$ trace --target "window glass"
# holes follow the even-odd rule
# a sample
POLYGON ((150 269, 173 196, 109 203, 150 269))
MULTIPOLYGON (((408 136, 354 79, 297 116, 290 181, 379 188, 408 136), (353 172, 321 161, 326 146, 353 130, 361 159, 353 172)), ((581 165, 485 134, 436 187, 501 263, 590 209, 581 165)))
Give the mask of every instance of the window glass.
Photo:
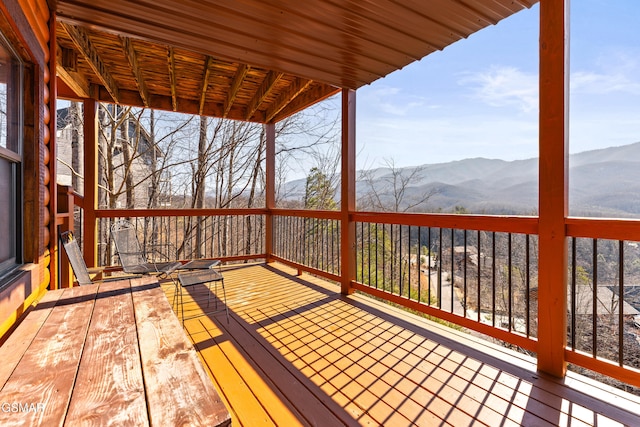
POLYGON ((21 261, 21 250, 22 232, 20 223, 22 212, 21 205, 22 145, 23 107, 22 103, 23 95, 23 65, 0 34, 0 237, 0 277, 15 268, 21 261))

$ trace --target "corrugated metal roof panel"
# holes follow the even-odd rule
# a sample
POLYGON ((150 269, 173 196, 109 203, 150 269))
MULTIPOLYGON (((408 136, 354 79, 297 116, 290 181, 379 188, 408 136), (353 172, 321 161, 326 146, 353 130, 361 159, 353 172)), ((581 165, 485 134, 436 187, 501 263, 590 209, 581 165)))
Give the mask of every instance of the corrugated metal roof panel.
MULTIPOLYGON (((288 76, 283 82, 292 83, 295 77, 312 80, 314 84, 357 89, 477 31, 537 2, 526 0, 405 0, 310 0, 295 2, 284 0, 201 1, 197 0, 139 0, 134 2, 123 0, 57 0, 57 12, 60 20, 90 28, 90 33, 104 55, 109 55, 116 79, 124 79, 126 64, 115 64, 123 57, 115 50, 102 49, 102 44, 110 42, 108 37, 99 35, 104 31, 150 42, 137 44, 142 57, 159 49, 148 46, 173 46, 182 59, 188 57, 181 50, 199 55, 194 61, 204 63, 206 56, 233 65, 224 69, 232 74, 242 63, 256 70, 281 72, 288 76)), ((179 59, 176 69, 179 79, 194 79, 193 83, 180 81, 179 87, 187 98, 199 99, 196 87, 202 87, 203 72, 189 72, 198 67, 179 59)), ((279 83, 265 100, 275 100, 286 87, 279 83)), ((166 72, 163 65, 159 70, 143 70, 142 75, 166 72)), ((154 76, 149 88, 157 88, 159 83, 154 76)), ((123 87, 131 88, 131 81, 123 81, 123 87)), ((223 76, 232 83, 233 75, 223 76)), ((150 66, 151 62, 142 61, 141 65, 150 66)), ((221 102, 219 98, 206 101, 221 102)), ((62 40, 69 47, 69 40, 62 40)))

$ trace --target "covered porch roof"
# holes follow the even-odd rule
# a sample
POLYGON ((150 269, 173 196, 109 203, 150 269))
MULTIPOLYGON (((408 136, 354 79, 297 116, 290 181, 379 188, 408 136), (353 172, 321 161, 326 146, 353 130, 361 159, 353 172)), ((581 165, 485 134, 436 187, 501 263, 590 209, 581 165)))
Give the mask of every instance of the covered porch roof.
POLYGON ((77 96, 124 104, 265 123, 278 121, 337 92, 340 88, 357 89, 474 33, 536 3, 532 0, 450 0, 397 2, 386 0, 354 1, 342 2, 318 0, 300 2, 247 0, 238 2, 154 1, 58 0, 55 9, 59 21, 57 67, 59 77, 77 96))

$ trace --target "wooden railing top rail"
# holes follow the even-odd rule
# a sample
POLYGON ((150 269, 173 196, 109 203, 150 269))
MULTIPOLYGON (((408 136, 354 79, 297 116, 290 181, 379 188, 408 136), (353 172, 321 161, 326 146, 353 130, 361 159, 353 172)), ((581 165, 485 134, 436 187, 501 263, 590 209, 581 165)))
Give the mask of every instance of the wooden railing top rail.
POLYGON ((282 216, 289 216, 322 219, 340 220, 342 214, 338 211, 319 210, 303 209, 287 209, 277 208, 270 211, 273 215, 282 216))
POLYGON ((501 216, 479 215, 440 214, 422 213, 402 213, 380 212, 354 212, 351 216, 354 221, 391 224, 459 229, 530 234, 538 234, 538 218, 525 216, 501 216))
MULTIPOLYGON (((351 212, 350 217, 353 221, 414 226, 432 227, 530 234, 538 234, 538 217, 532 216, 469 215, 425 213, 367 212, 351 212)), ((321 219, 340 220, 340 212, 336 211, 276 208, 270 210, 266 208, 254 208, 212 209, 99 209, 95 211, 97 218, 135 217, 204 216, 264 215, 289 216, 321 219)), ((617 240, 640 241, 640 219, 623 219, 568 217, 566 221, 566 233, 568 237, 593 238, 617 240)), ((74 194, 74 203, 83 208, 83 198, 74 194)))
POLYGON ((602 239, 640 241, 640 219, 616 219, 594 218, 584 218, 572 217, 566 219, 566 234, 571 237, 595 238, 602 239))

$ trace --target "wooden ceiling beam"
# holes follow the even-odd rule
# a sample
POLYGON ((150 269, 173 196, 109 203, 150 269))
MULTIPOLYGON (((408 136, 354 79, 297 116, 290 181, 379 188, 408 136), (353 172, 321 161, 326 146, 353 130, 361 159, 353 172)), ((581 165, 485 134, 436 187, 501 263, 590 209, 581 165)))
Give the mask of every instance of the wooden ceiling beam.
POLYGON ((61 63, 60 57, 59 59, 58 57, 56 71, 57 77, 67 85, 75 94, 77 96, 81 98, 90 98, 90 85, 86 78, 80 74, 76 72, 72 72, 67 70, 61 63))
POLYGON ((272 107, 267 110, 265 117, 267 122, 270 122, 273 118, 299 95, 307 89, 311 85, 312 81, 307 79, 296 78, 287 90, 283 91, 273 104, 272 107))
POLYGON ((128 61, 142 100, 145 107, 149 107, 149 93, 144 79, 141 72, 141 69, 138 64, 137 55, 133 46, 130 38, 126 37, 119 37, 126 57, 128 61))
POLYGON ((247 107, 245 119, 249 120, 258 109, 259 107, 278 81, 282 78, 284 74, 280 72, 269 71, 266 76, 261 85, 256 92, 254 96, 248 104, 247 107))
MULTIPOLYGON (((150 102, 150 108, 168 111, 172 111, 173 99, 169 96, 155 95, 151 95, 150 102)), ((138 92, 133 90, 121 90, 121 104, 124 105, 142 107, 142 101, 138 92)), ((187 98, 178 98, 177 102, 180 106, 180 113, 198 115, 199 101, 187 98)), ((204 116, 217 117, 222 117, 222 111, 223 107, 222 103, 205 102, 203 113, 204 116)), ((100 85, 95 92, 95 97, 98 101, 111 102, 108 92, 100 85)), ((228 118, 242 121, 244 118, 245 110, 240 108, 234 108, 228 113, 228 118)), ((264 114, 258 110, 250 121, 258 123, 265 123, 264 114)))
POLYGON ((318 85, 310 88, 304 93, 298 96, 277 114, 271 121, 276 122, 292 115, 302 110, 335 94, 340 93, 341 89, 331 86, 323 84, 318 85))
POLYGON ((199 115, 202 115, 204 107, 209 80, 211 72, 211 66, 213 62, 213 58, 211 56, 207 56, 206 58, 203 76, 202 83, 200 99, 199 110, 199 115))
POLYGON ((168 49, 168 64, 170 80, 172 108, 175 113, 177 110, 177 85, 175 67, 175 60, 174 49, 171 45, 168 49))
POLYGON ((65 30, 78 49, 80 53, 91 68, 110 95, 115 103, 119 103, 119 91, 116 82, 109 72, 107 68, 92 43, 88 34, 85 29, 64 23, 60 23, 61 27, 65 30))
POLYGON ((78 99, 87 98, 86 94, 81 94, 77 93, 75 89, 70 88, 66 82, 61 77, 60 73, 57 73, 56 79, 57 89, 57 97, 63 99, 78 99))
POLYGON ((225 101, 223 112, 223 117, 226 118, 234 102, 238 92, 247 74, 250 69, 250 67, 244 64, 240 64, 235 74, 230 87, 227 93, 227 97, 225 101))

